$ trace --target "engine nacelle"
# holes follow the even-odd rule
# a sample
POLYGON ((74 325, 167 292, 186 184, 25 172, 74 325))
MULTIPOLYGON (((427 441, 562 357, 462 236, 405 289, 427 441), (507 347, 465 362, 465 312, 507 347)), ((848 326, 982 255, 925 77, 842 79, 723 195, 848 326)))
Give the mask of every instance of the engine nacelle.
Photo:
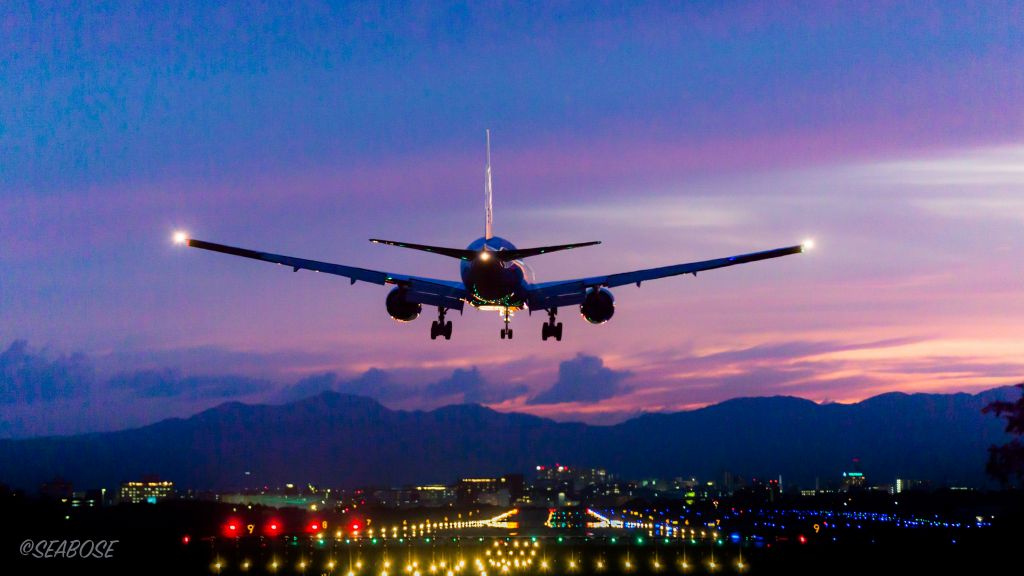
POLYGON ((584 301, 580 307, 580 311, 584 319, 593 324, 601 324, 608 321, 614 315, 614 298, 611 292, 607 288, 589 289, 584 301))
POLYGON ((406 290, 399 287, 389 292, 386 299, 386 308, 388 313, 394 320, 402 322, 408 322, 417 318, 422 311, 422 305, 419 303, 406 301, 406 290))

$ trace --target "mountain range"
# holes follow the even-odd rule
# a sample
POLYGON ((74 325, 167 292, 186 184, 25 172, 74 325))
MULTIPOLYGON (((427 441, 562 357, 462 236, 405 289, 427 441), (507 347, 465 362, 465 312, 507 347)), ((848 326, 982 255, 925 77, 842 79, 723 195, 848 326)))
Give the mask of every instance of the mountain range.
POLYGON ((896 477, 927 480, 940 484, 982 486, 990 482, 983 473, 989 445, 1007 441, 1001 420, 980 411, 994 399, 1016 399, 1020 392, 1011 386, 973 394, 882 394, 854 404, 820 404, 800 398, 779 396, 735 399, 691 411, 643 415, 613 426, 562 423, 530 415, 498 412, 479 405, 455 405, 428 411, 394 411, 369 398, 328 392, 284 405, 223 404, 185 419, 170 419, 136 429, 71 436, 0 440, 0 482, 30 490, 57 476, 70 480, 77 488, 115 487, 122 481, 156 474, 183 487, 217 490, 308 482, 326 486, 399 485, 434 482, 449 483, 460 477, 494 475, 531 470, 536 464, 560 462, 577 466, 600 467, 624 478, 694 476, 718 481, 726 471, 749 478, 783 476, 785 482, 810 486, 835 482, 855 457, 871 483, 890 484, 896 477))

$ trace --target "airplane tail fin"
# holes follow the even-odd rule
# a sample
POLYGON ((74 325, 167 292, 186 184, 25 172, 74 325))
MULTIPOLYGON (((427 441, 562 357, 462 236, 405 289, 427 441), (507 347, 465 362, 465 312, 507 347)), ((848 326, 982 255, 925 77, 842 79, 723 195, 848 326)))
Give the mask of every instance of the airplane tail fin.
POLYGON ((493 213, 492 196, 493 192, 490 153, 490 133, 488 128, 486 131, 486 158, 485 181, 485 232, 484 237, 488 240, 493 237, 493 213))

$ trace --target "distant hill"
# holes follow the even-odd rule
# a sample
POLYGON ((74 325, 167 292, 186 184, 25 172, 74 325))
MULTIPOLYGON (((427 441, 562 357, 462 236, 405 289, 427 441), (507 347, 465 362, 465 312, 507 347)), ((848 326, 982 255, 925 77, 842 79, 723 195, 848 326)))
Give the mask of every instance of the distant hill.
POLYGON ((1016 398, 1020 391, 1008 386, 976 394, 885 394, 854 404, 820 404, 792 397, 739 398, 693 411, 644 415, 611 427, 558 422, 528 415, 498 412, 476 405, 451 406, 429 411, 394 411, 368 398, 328 392, 285 405, 224 404, 186 419, 170 419, 132 430, 72 436, 0 441, 0 482, 34 491, 40 483, 59 475, 72 481, 77 488, 114 487, 122 481, 155 473, 184 487, 224 489, 311 482, 331 486, 382 485, 453 481, 460 476, 496 475, 552 462, 600 467, 629 478, 689 476, 718 480, 725 470, 750 478, 783 476, 785 482, 812 486, 817 476, 824 482, 835 480, 855 456, 872 482, 891 483, 896 476, 961 485, 983 485, 987 446, 1005 441, 1002 420, 981 413, 982 407, 995 398, 1016 398))

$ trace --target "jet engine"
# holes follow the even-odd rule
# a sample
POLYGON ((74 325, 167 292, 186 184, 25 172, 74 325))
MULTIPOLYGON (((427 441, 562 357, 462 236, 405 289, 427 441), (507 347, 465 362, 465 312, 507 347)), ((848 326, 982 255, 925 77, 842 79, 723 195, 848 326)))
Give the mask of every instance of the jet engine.
POLYGON ((417 318, 422 311, 422 305, 419 303, 406 301, 406 289, 399 287, 390 291, 386 298, 386 308, 388 313, 394 320, 402 322, 408 322, 417 318))
POLYGON ((585 298, 580 307, 580 311, 585 320, 593 324, 601 324, 608 321, 614 315, 614 298, 611 292, 607 288, 589 289, 585 298))

